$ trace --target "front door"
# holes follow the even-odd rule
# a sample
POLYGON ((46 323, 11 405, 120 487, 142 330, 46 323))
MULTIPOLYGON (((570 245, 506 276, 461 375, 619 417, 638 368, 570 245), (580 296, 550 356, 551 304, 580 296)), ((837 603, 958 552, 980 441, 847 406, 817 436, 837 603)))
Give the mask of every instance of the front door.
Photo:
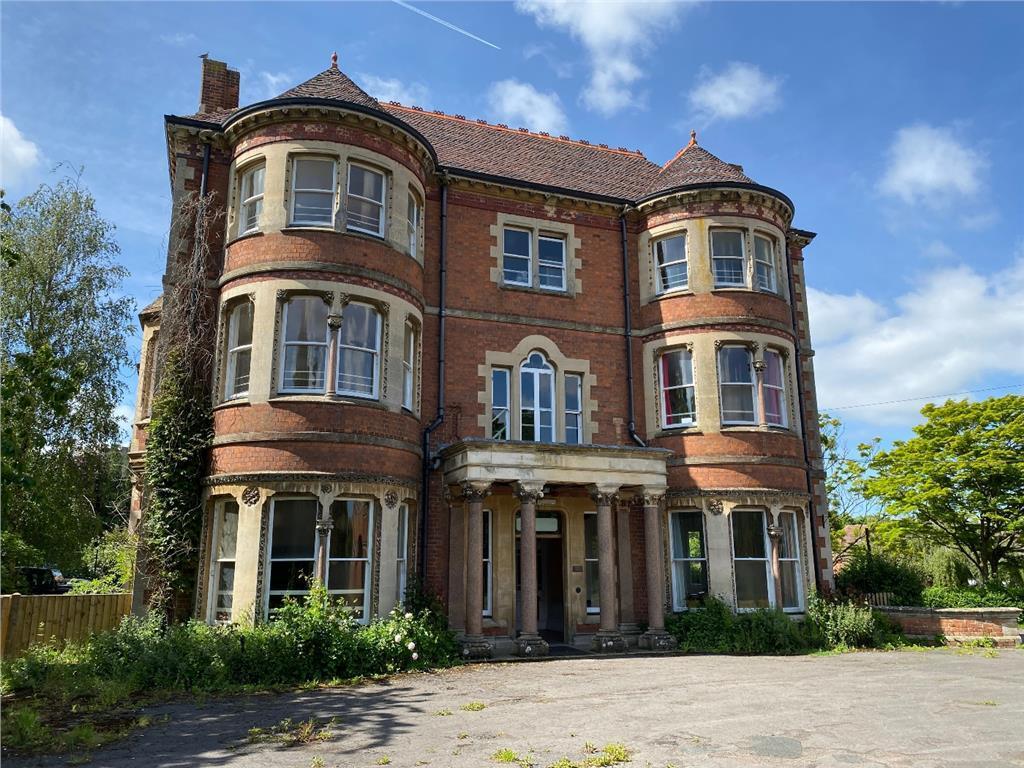
MULTIPOLYGON (((558 512, 537 511, 537 593, 538 631, 549 642, 565 642, 564 569, 562 527, 562 517, 558 512)), ((515 550, 516 572, 516 631, 521 631, 522 622, 519 561, 520 543, 519 533, 520 523, 517 513, 515 550)))

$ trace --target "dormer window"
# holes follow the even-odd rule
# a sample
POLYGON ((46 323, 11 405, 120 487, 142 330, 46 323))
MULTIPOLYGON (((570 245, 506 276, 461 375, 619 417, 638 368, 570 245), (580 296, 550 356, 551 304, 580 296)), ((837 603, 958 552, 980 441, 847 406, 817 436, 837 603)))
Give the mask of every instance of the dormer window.
POLYGON ((349 164, 347 195, 347 229, 383 237, 384 231, 384 213, 385 179, 383 174, 357 164, 349 164))
POLYGON ((291 223, 295 225, 333 226, 334 222, 335 173, 336 167, 334 159, 297 157, 293 160, 292 209, 291 223))

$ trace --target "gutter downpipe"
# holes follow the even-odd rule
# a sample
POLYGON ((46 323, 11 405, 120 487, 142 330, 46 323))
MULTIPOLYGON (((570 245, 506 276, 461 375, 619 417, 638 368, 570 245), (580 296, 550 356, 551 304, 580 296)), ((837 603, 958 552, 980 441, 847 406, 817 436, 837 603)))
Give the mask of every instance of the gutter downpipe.
POLYGON ((624 206, 620 216, 620 228, 623 277, 624 329, 626 356, 628 415, 628 432, 631 439, 640 447, 648 447, 636 432, 636 425, 634 415, 634 389, 631 311, 626 221, 626 207, 624 206))
POLYGON ((417 571, 421 580, 425 580, 426 574, 426 521, 429 504, 429 486, 432 457, 430 451, 430 436, 445 420, 445 349, 447 226, 448 179, 443 170, 439 175, 441 187, 439 278, 438 381, 438 408, 434 419, 422 432, 422 476, 417 546, 417 571))
POLYGON ((808 508, 813 542, 815 547, 814 558, 814 574, 816 590, 821 595, 821 573, 819 553, 817 549, 817 516, 815 511, 814 494, 806 421, 805 400, 803 385, 803 375, 801 346, 802 340, 800 336, 794 296, 794 283, 792 271, 792 261, 789 257, 787 249, 787 280, 789 292, 789 300, 794 331, 797 336, 797 342, 794 346, 794 353, 797 376, 797 395, 802 436, 802 444, 806 468, 805 472, 808 494, 808 508))

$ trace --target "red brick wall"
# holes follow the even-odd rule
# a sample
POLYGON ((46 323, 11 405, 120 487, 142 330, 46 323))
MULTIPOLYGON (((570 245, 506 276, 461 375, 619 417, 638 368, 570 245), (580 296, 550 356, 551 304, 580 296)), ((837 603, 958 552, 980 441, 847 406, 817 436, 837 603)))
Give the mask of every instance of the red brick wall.
POLYGON ((1020 644, 1020 632, 1017 626, 1018 608, 996 609, 938 609, 916 608, 876 608, 901 627, 905 635, 930 638, 941 634, 951 641, 987 637, 1010 644, 1020 644))

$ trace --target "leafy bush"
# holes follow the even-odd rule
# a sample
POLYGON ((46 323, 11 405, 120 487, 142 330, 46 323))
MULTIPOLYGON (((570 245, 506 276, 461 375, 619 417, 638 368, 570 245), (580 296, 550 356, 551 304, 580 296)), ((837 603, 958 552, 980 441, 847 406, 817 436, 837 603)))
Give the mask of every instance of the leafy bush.
POLYGON ((1018 607, 1024 610, 1024 590, 1004 589, 996 587, 971 587, 951 588, 935 586, 924 589, 922 596, 922 605, 934 608, 1012 607, 1018 607))
POLYGON ((899 640, 899 631, 885 616, 869 607, 848 602, 825 600, 812 595, 807 608, 806 630, 811 642, 820 647, 832 649, 870 647, 880 647, 899 640))
POLYGON ((869 555, 865 549, 857 549, 843 568, 836 575, 836 590, 841 596, 854 599, 866 594, 877 593, 891 593, 899 605, 919 605, 924 584, 923 573, 914 565, 884 553, 874 553, 869 555))
POLYGON ((140 691, 214 691, 243 686, 265 686, 352 678, 450 665, 457 657, 456 643, 443 618, 429 611, 414 612, 397 609, 365 626, 358 623, 348 609, 331 600, 322 586, 316 586, 302 602, 287 601, 273 621, 251 627, 210 626, 196 621, 168 626, 161 615, 129 616, 112 632, 95 634, 88 642, 59 649, 52 646, 36 646, 3 666, 3 691, 27 692, 67 701, 82 696, 110 706, 140 691))

